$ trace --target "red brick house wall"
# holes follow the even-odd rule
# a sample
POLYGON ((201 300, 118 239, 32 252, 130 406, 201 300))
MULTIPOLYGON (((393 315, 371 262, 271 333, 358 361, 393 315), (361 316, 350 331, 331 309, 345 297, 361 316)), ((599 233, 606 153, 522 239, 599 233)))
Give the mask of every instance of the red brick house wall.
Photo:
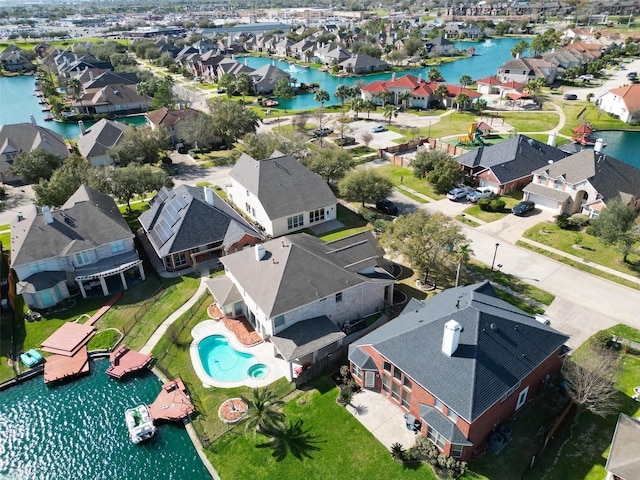
POLYGON ((251 247, 263 242, 260 238, 247 234, 245 234, 240 240, 231 245, 226 253, 227 255, 239 251, 243 250, 247 245, 251 247))
MULTIPOLYGON (((459 417, 456 422, 457 428, 472 442, 474 446, 464 448, 460 459, 465 460, 469 458, 473 452, 485 442, 487 437, 497 426, 513 416, 516 412, 515 408, 520 393, 528 386, 527 400, 536 395, 543 385, 547 374, 552 380, 559 374, 564 358, 559 355, 561 349, 558 349, 525 378, 521 381, 521 385, 503 402, 498 401, 471 424, 459 417)), ((391 383, 395 382, 401 386, 401 390, 406 389, 403 385, 403 377, 399 380, 394 377, 393 372, 388 373, 383 370, 383 362, 387 360, 370 346, 361 346, 362 350, 369 354, 377 368, 374 390, 380 393, 405 411, 420 419, 420 404, 435 406, 435 397, 409 377, 412 385, 410 392, 411 396, 409 409, 403 406, 401 400, 397 400, 382 388, 382 376, 388 375, 391 383)), ((364 370, 360 378, 353 374, 356 382, 364 389, 364 370)), ((421 433, 426 436, 429 428, 423 421, 421 433)), ((450 454, 451 446, 447 441, 443 453, 450 454)), ((445 405, 442 413, 447 415, 449 407, 445 405)), ((354 372, 353 363, 350 370, 354 372)))

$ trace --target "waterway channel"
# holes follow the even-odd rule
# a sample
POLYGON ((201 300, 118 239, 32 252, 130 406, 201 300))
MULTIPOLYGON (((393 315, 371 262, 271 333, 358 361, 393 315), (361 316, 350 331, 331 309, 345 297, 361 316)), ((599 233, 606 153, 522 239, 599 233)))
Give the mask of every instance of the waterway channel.
POLYGON ((144 403, 152 403, 161 389, 161 382, 150 372, 122 381, 115 380, 104 374, 109 362, 103 359, 93 362, 90 375, 56 387, 47 387, 40 376, 0 392, 0 478, 16 480, 38 479, 57 480, 88 479, 203 479, 210 478, 182 424, 160 424, 154 438, 136 446, 129 439, 124 417, 125 409, 144 403))

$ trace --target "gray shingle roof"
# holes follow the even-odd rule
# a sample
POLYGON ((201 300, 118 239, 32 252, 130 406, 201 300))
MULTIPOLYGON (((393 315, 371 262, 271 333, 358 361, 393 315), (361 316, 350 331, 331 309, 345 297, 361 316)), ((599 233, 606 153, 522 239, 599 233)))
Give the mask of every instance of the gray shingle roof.
POLYGON ((580 152, 536 170, 535 173, 544 174, 552 178, 564 178, 566 182, 574 184, 587 179, 602 197, 605 203, 614 198, 620 198, 626 203, 630 195, 636 199, 640 198, 640 170, 628 164, 606 155, 590 149, 585 149, 580 152))
POLYGON ((441 412, 432 406, 420 404, 420 416, 429 426, 429 427, 434 429, 450 443, 467 446, 471 446, 473 445, 464 435, 454 423, 441 412))
POLYGON ((327 206, 337 202, 336 198, 324 179, 307 168, 294 158, 287 155, 282 155, 259 161, 252 158, 248 154, 243 154, 232 169, 230 176, 257 197, 271 220, 277 219, 327 206))
POLYGON ((134 236, 118 209, 113 199, 107 195, 82 185, 67 201, 60 209, 52 210, 53 224, 47 224, 40 209, 33 206, 24 210, 22 221, 14 220, 11 227, 12 267, 27 264, 34 261, 77 253, 116 241, 129 239, 134 236))
POLYGON ((217 277, 206 279, 204 282, 218 304, 222 306, 229 305, 242 300, 242 296, 233 282, 227 276, 217 276, 217 277))
POLYGON ((182 185, 171 190, 165 187, 151 200, 149 209, 140 215, 139 220, 158 256, 162 257, 179 252, 213 244, 223 245, 226 249, 246 234, 262 239, 262 235, 252 228, 250 224, 213 191, 213 206, 206 202, 203 188, 182 185))
POLYGON ((502 184, 530 175, 533 171, 546 165, 550 160, 555 162, 567 156, 567 153, 523 135, 517 135, 497 144, 484 147, 466 153, 454 159, 459 163, 470 168, 476 168, 481 167, 490 168, 502 184))
MULTIPOLYGON (((261 261, 256 260, 254 249, 245 250, 222 257, 220 260, 233 276, 239 287, 256 302, 260 309, 270 318, 280 315, 338 293, 367 281, 379 281, 357 271, 371 270, 374 264, 381 262, 381 258, 376 256, 379 252, 375 238, 367 231, 342 239, 338 242, 326 242, 306 234, 289 235, 264 243, 265 255, 261 261)), ((383 281, 392 281, 392 277, 388 276, 383 281)))
POLYGON ((350 355, 362 345, 369 345, 416 382, 435 396, 468 422, 473 422, 543 361, 561 347, 568 337, 537 321, 531 316, 498 298, 496 292, 488 282, 446 290, 425 302, 411 301, 400 316, 356 341, 349 348, 350 355), (450 358, 441 351, 444 326, 451 318, 462 326, 458 348, 450 358))
POLYGON ((304 356, 308 354, 319 350, 324 347, 336 342, 346 336, 327 316, 322 316, 295 323, 290 327, 270 337, 270 340, 275 346, 286 361, 290 361, 304 356))
POLYGON ((83 157, 90 159, 90 158, 104 155, 119 142, 130 127, 126 124, 106 119, 102 119, 87 130, 85 134, 78 139, 77 144, 79 150, 83 157))
POLYGON ((29 152, 38 148, 42 148, 51 153, 59 155, 62 159, 70 155, 63 136, 47 128, 29 123, 19 123, 17 124, 9 124, 0 126, 0 154, 4 151, 22 151, 29 152))
POLYGON ((523 192, 530 193, 554 200, 558 202, 563 202, 570 197, 569 193, 558 189, 552 188, 547 187, 536 183, 530 183, 523 188, 523 192))
POLYGON ((637 455, 640 450, 640 421, 629 416, 623 413, 620 413, 614 434, 610 451, 606 465, 606 470, 621 478, 630 479, 637 479, 640 468, 640 457, 637 455))

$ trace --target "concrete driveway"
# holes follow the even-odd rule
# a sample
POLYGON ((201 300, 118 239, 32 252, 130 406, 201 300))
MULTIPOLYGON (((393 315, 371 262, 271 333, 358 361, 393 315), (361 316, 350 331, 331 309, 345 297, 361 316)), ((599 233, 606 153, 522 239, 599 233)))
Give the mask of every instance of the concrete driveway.
MULTIPOLYGON (((628 64, 624 64, 625 70, 608 70, 607 72, 610 76, 609 78, 601 82, 598 86, 585 88, 570 88, 564 91, 564 93, 572 93, 577 95, 579 100, 586 100, 586 94, 593 93, 593 101, 597 100, 600 96, 612 89, 633 83, 625 76, 632 71, 640 72, 640 59, 636 59, 628 64)), ((598 80, 591 82, 592 86, 598 80)))
POLYGON ((371 132, 371 127, 378 125, 383 125, 387 128, 387 124, 374 120, 370 121, 362 120, 358 120, 349 124, 351 132, 348 135, 355 137, 358 142, 362 143, 362 135, 368 132, 372 135, 373 139, 368 145, 372 148, 383 148, 388 146, 395 145, 399 142, 395 141, 403 136, 402 135, 392 131, 386 130, 382 132, 371 132))

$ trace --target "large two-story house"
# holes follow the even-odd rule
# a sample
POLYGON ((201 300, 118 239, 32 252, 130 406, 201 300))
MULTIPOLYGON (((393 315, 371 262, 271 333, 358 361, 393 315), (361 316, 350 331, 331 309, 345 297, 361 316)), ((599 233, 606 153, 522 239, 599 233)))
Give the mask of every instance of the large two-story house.
POLYGON ((520 57, 507 61, 498 68, 497 77, 503 83, 513 81, 524 84, 531 80, 539 78, 544 79, 545 84, 549 85, 553 83, 557 75, 557 66, 550 62, 540 58, 536 58, 520 57))
POLYGON ((275 237, 318 225, 336 218, 337 212, 337 200, 326 181, 303 165, 294 158, 276 151, 271 158, 258 161, 246 154, 242 155, 233 168, 230 174, 231 181, 227 191, 230 200, 241 210, 258 223, 267 234, 275 237))
POLYGON ((318 362, 339 349, 344 335, 341 326, 381 311, 392 303, 394 278, 386 271, 383 253, 370 230, 337 240, 328 242, 306 234, 289 235, 220 258, 225 270, 225 276, 217 276, 206 281, 219 309, 227 318, 246 317, 263 340, 273 343, 274 353, 289 363, 288 378, 292 379, 295 366, 318 362))
POLYGON ((599 108, 606 112, 618 116, 624 123, 636 123, 640 121, 640 85, 636 84, 632 84, 609 90, 600 97, 597 101, 599 108))
POLYGON ((419 431, 434 443, 442 453, 464 460, 481 447, 495 428, 513 416, 531 398, 557 376, 563 363, 567 337, 499 298, 488 281, 473 285, 449 289, 423 302, 413 298, 398 317, 356 341, 349 348, 349 357, 352 374, 356 382, 364 388, 378 392, 389 400, 389 408, 399 408, 418 421, 419 431))
POLYGON ((594 150, 586 149, 578 153, 548 164, 534 171, 532 181, 523 190, 525 199, 535 202, 536 206, 551 210, 557 215, 566 214, 582 213, 596 218, 610 200, 616 199, 636 210, 640 208, 640 170, 628 164, 594 150))
POLYGON ((58 209, 30 206, 17 215, 11 226, 11 247, 12 253, 11 266, 18 278, 16 293, 21 294, 29 308, 46 308, 57 304, 79 290, 82 296, 104 295, 123 290, 145 278, 143 267, 134 244, 134 236, 114 201, 110 196, 83 185, 58 209))

